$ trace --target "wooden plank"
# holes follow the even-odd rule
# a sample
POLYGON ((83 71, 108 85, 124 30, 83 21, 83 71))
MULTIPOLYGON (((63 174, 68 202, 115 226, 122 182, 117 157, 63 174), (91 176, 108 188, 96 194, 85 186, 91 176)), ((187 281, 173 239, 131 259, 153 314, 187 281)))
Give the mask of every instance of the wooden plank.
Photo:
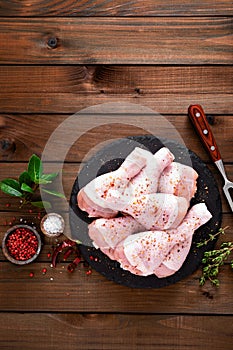
POLYGON ((86 275, 84 269, 81 265, 72 273, 67 272, 63 264, 58 264, 56 268, 52 268, 44 263, 35 263, 21 267, 19 267, 7 262, 1 262, 0 274, 1 286, 0 311, 11 311, 84 312, 111 312, 156 313, 175 313, 198 314, 210 314, 228 315, 233 313, 233 301, 232 290, 233 276, 232 271, 229 265, 223 266, 219 275, 220 283, 220 288, 213 287, 207 283, 204 287, 199 287, 200 270, 190 276, 175 284, 162 289, 134 289, 122 286, 108 280, 97 272, 93 271, 91 275, 86 275), (42 268, 48 267, 47 274, 42 274, 42 268), (34 271, 34 277, 30 278, 29 273, 34 271))
POLYGON ((148 350, 165 349, 174 349, 187 350, 191 347, 208 350, 213 349, 213 343, 215 350, 230 350, 232 346, 232 341, 233 321, 232 317, 217 316, 157 315, 93 314, 43 314, 45 313, 31 314, 3 313, 0 323, 1 331, 1 335, 0 344, 2 349, 10 348, 12 350, 17 350, 20 348, 26 350, 39 350, 42 348, 53 350, 63 350, 65 345, 66 350, 71 350, 77 347, 83 350, 91 350, 102 349, 121 350, 131 349, 138 350, 142 348, 148 350), (55 334, 49 330, 53 329, 55 324, 56 331, 55 334))
POLYGON ((217 18, 200 17, 182 18, 106 18, 102 17, 96 18, 70 18, 67 22, 67 18, 26 18, 22 19, 10 18, 0 18, 0 36, 1 44, 0 51, 1 63, 10 64, 39 64, 43 63, 50 64, 158 64, 232 64, 232 18, 221 17, 217 18), (47 44, 51 38, 51 45, 47 44))
MULTIPOLYGON (((162 136, 169 139, 176 139, 175 130, 182 137, 187 147, 195 152, 205 161, 210 161, 197 136, 186 114, 177 116, 167 115, 162 119, 160 115, 151 116, 141 115, 139 109, 138 114, 135 118, 123 113, 116 116, 116 120, 121 120, 120 124, 113 123, 114 119, 108 115, 108 117, 99 121, 99 126, 95 127, 96 116, 91 115, 78 114, 73 116, 65 115, 49 115, 45 114, 33 115, 20 115, 16 114, 0 116, 0 159, 3 161, 28 161, 29 157, 34 153, 41 155, 51 135, 57 131, 58 126, 63 126, 63 130, 64 134, 55 137, 54 144, 54 153, 51 160, 64 161, 59 153, 63 148, 67 148, 67 153, 65 160, 71 162, 81 162, 88 152, 95 152, 102 143, 116 139, 133 135, 138 135, 151 133, 151 129, 156 136, 162 136), (75 130, 74 143, 69 137, 75 130), (28 133, 28 125, 30 125, 30 133, 28 133), (144 126, 141 129, 138 125, 144 126)), ((224 162, 232 162, 232 150, 233 116, 222 115, 214 117, 214 125, 211 126, 222 155, 224 162)), ((210 112, 204 101, 203 106, 207 114, 210 112)), ((187 114, 187 107, 182 113, 187 114)), ((189 105, 186 100, 185 107, 189 105)))
POLYGON ((64 93, 35 93, 31 94, 18 92, 20 93, 11 94, 1 93, 0 98, 0 113, 69 113, 73 114, 89 106, 93 106, 111 102, 119 102, 123 104, 129 103, 146 106, 162 114, 185 114, 187 109, 190 104, 200 104, 204 106, 206 111, 211 114, 231 114, 233 109, 233 94, 227 94, 223 93, 219 94, 175 94, 171 93, 163 94, 152 94, 144 95, 135 91, 135 93, 118 95, 112 94, 106 94, 101 92, 87 95, 86 94, 64 93))
POLYGON ((29 94, 28 98, 35 93, 67 93, 91 95, 100 93, 117 95, 137 93, 144 96, 151 94, 188 94, 192 95, 197 94, 231 94, 233 91, 233 66, 149 66, 102 65, 92 66, 73 65, 71 66, 0 66, 0 85, 1 93, 12 94, 27 93, 29 94))
POLYGON ((155 1, 147 0, 142 2, 138 0, 133 0, 129 2, 120 0, 111 0, 107 1, 99 0, 94 2, 92 1, 80 1, 77 6, 77 2, 73 0, 67 0, 60 2, 56 0, 52 0, 46 1, 46 7, 42 0, 24 1, 23 4, 22 4, 12 0, 8 1, 1 1, 0 16, 83 16, 177 16, 212 15, 232 15, 233 11, 232 2, 229 0, 215 1, 207 0, 203 1, 197 0, 195 2, 190 0, 169 0, 165 2, 162 0, 155 1))

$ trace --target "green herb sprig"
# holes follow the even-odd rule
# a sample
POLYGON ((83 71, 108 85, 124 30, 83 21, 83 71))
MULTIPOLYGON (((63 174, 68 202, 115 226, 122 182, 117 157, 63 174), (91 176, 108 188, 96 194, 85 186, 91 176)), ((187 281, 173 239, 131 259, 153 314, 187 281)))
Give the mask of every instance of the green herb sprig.
POLYGON ((44 209, 51 208, 51 203, 47 201, 36 201, 32 199, 39 188, 44 192, 57 197, 62 198, 66 198, 63 194, 59 192, 44 188, 47 185, 53 182, 53 181, 58 175, 58 173, 43 174, 43 165, 41 159, 37 156, 34 153, 30 158, 27 166, 27 170, 22 172, 17 180, 12 178, 7 178, 0 181, 0 187, 1 191, 9 195, 22 198, 21 207, 26 204, 30 204, 37 207, 44 209), (44 187, 40 187, 41 184, 44 187))
MULTIPOLYGON (((202 275, 199 280, 200 286, 203 286, 208 279, 214 286, 218 287, 220 284, 218 277, 220 267, 223 265, 230 255, 233 250, 233 242, 223 242, 219 248, 211 251, 206 251, 202 260, 203 267, 202 268, 202 275)), ((213 241, 217 236, 221 234, 225 234, 225 230, 229 227, 225 227, 224 229, 221 228, 215 235, 209 234, 209 238, 204 241, 197 244, 198 247, 200 247, 208 244, 208 242, 213 241)), ((230 263, 231 268, 233 268, 233 259, 230 263)))
POLYGON ((212 241, 218 236, 222 234, 223 235, 225 235, 225 230, 229 228, 228 226, 224 228, 220 228, 217 233, 213 234, 209 234, 209 237, 205 240, 201 242, 198 242, 196 245, 198 248, 204 246, 205 246, 211 241, 212 241))

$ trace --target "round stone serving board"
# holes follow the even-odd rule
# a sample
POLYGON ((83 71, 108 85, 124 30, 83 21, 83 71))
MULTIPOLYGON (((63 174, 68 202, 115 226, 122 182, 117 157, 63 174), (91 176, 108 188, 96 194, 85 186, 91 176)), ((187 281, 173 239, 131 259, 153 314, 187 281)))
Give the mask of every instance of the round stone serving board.
POLYGON ((218 188, 211 172, 202 160, 193 152, 189 150, 184 146, 172 140, 162 139, 162 140, 150 135, 142 135, 119 139, 104 147, 100 150, 84 164, 75 181, 72 190, 70 200, 70 213, 71 239, 81 241, 80 248, 82 255, 91 267, 103 275, 108 279, 117 283, 133 288, 161 288, 177 282, 193 273, 200 266, 204 251, 213 249, 215 241, 211 241, 207 245, 200 248, 195 247, 197 243, 207 238, 209 233, 215 234, 221 226, 222 210, 220 195, 218 188), (88 218, 87 214, 79 209, 77 203, 77 195, 80 189, 95 177, 107 172, 115 170, 119 167, 125 158, 136 146, 147 149, 154 153, 164 146, 168 147, 175 156, 175 161, 192 166, 196 170, 199 175, 197 183, 197 191, 195 196, 191 201, 190 206, 200 202, 205 202, 213 217, 210 221, 198 229, 195 233, 190 251, 182 267, 174 275, 164 278, 158 278, 154 275, 144 277, 135 275, 121 268, 119 263, 110 259, 98 249, 94 248, 88 234, 88 224, 94 219, 88 218))

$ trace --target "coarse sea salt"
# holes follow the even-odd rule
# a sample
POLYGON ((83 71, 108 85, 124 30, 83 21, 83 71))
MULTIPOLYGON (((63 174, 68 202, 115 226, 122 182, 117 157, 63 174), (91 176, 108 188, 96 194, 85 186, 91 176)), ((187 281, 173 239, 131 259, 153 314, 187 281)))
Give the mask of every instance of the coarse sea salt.
POLYGON ((57 236, 63 233, 64 229, 64 221, 61 215, 60 215, 56 213, 50 213, 46 215, 45 215, 42 220, 41 223, 41 228, 42 232, 46 235, 53 236, 57 236))

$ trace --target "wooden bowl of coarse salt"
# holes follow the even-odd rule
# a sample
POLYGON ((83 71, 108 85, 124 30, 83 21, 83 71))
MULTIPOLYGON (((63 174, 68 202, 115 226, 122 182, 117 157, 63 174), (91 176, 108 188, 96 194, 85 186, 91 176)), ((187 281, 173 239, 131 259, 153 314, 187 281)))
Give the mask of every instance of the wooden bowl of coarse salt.
POLYGON ((55 213, 47 213, 42 219, 40 225, 41 230, 46 236, 51 237, 57 237, 61 235, 64 232, 65 224, 63 217, 59 214, 55 213))

